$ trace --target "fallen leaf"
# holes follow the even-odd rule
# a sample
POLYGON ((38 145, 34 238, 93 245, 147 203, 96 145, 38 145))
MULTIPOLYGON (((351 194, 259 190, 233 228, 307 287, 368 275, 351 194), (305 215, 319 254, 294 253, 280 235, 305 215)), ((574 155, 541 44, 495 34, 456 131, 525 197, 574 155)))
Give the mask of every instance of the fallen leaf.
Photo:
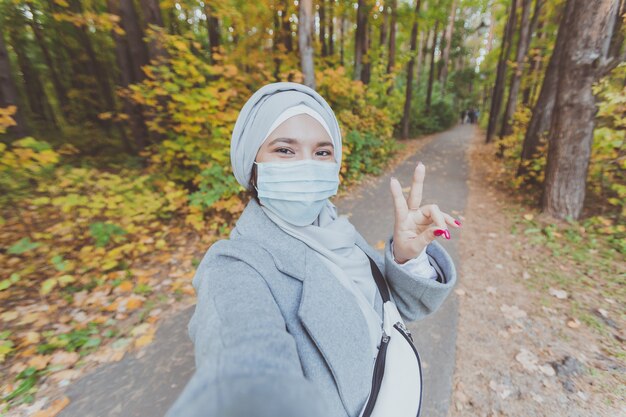
POLYGON ((541 365, 540 367, 539 365, 539 370, 545 375, 550 376, 554 376, 556 373, 554 369, 551 365, 541 365))
POLYGON ((525 311, 514 305, 513 306, 509 306, 505 304, 504 304, 500 306, 501 313, 502 312, 507 320, 514 320, 523 318, 527 317, 527 313, 525 311))
POLYGON ((53 417, 58 415, 70 402, 68 397, 65 396, 62 398, 54 401, 50 407, 44 410, 39 411, 31 417, 53 417))
POLYGON ((534 215, 529 213, 528 214, 524 214, 523 217, 526 220, 531 221, 534 217, 534 215))
POLYGON ((33 367, 37 370, 40 370, 45 368, 49 362, 52 356, 48 355, 37 355, 33 357, 28 361, 28 365, 33 367))
POLYGON ((75 352, 57 351, 52 356, 50 362, 52 364, 59 365, 63 365, 70 366, 77 362, 79 358, 79 354, 75 352))
POLYGON ((571 328, 575 329, 580 327, 581 323, 578 319, 574 318, 575 319, 569 319, 571 320, 567 321, 567 326, 571 328))
POLYGON ((568 293, 566 291, 553 288, 549 288, 549 293, 555 297, 559 299, 565 299, 568 297, 568 293))
POLYGON ((494 380, 491 380, 489 384, 490 388, 499 395, 502 399, 506 399, 512 392, 512 391, 511 387, 507 386, 508 385, 498 383, 494 380))
POLYGON ((517 354, 515 358, 526 370, 530 371, 534 371, 538 368, 537 363, 537 358, 535 354, 524 348, 521 348, 519 353, 517 354))
POLYGON ((2 321, 8 322, 16 319, 19 315, 17 311, 5 311, 7 312, 3 312, 0 316, 0 319, 2 319, 2 321))

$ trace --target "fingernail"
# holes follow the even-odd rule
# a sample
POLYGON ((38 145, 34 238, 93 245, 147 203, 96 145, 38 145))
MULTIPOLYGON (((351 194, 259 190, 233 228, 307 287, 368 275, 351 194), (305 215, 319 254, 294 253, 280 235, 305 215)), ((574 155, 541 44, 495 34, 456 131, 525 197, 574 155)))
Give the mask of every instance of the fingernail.
POLYGON ((443 234, 445 234, 445 230, 441 229, 436 229, 434 232, 434 234, 435 236, 439 236, 443 234))
POLYGON ((449 240, 451 238, 450 235, 449 231, 447 230, 446 229, 444 234, 445 238, 449 240))
POLYGON ((462 226, 460 222, 458 220, 454 220, 454 223, 458 225, 460 228, 462 226))

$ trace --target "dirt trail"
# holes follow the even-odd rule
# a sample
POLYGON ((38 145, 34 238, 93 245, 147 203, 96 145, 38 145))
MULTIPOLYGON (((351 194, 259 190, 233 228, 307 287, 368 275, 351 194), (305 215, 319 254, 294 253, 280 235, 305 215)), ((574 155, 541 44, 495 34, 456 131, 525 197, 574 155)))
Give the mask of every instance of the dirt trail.
MULTIPOLYGON (((571 318, 572 303, 584 301, 589 295, 575 292, 568 294, 555 291, 557 284, 537 275, 537 264, 562 270, 568 279, 574 279, 575 264, 564 259, 551 257, 546 247, 530 245, 523 233, 512 234, 513 218, 527 212, 493 181, 499 174, 492 147, 482 144, 483 136, 477 136, 471 144, 468 157, 470 161, 470 192, 466 209, 463 236, 460 243, 461 268, 459 284, 456 289, 459 300, 459 315, 453 397, 449 417, 469 416, 478 417, 513 416, 517 417, 550 416, 586 416, 611 417, 626 416, 626 406, 623 400, 625 366, 605 351, 602 337, 611 338, 571 318)), ((619 320, 619 302, 608 298, 598 298, 598 302, 608 306, 609 314, 619 320)))

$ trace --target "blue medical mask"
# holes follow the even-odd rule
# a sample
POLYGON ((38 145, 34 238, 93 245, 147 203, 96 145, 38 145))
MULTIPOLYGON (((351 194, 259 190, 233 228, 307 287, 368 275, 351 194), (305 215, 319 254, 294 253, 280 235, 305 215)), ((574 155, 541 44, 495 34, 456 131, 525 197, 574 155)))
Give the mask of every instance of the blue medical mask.
POLYGON ((257 183, 256 188, 260 202, 274 213, 288 222, 298 226, 303 226, 312 224, 319 214, 325 203, 326 199, 337 193, 339 181, 339 168, 337 163, 306 159, 306 160, 283 162, 264 162, 260 163, 254 162, 257 166, 257 183))

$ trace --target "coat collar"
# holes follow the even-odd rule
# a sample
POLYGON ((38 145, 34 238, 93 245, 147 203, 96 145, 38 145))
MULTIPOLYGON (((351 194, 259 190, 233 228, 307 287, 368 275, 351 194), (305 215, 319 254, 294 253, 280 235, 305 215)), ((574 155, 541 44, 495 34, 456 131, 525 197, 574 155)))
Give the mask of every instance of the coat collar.
MULTIPOLYGON (((322 354, 332 373, 344 406, 349 415, 358 415, 365 401, 370 388, 373 366, 373 360, 367 349, 362 349, 358 346, 368 346, 369 340, 367 324, 354 297, 331 273, 311 248, 298 239, 285 232, 269 218, 255 200, 251 198, 236 224, 236 230, 244 237, 261 243, 274 259, 276 267, 282 272, 302 282, 302 294, 297 314, 304 327, 322 354)), ((369 245, 357 231, 356 244, 384 270, 382 256, 369 245)))

